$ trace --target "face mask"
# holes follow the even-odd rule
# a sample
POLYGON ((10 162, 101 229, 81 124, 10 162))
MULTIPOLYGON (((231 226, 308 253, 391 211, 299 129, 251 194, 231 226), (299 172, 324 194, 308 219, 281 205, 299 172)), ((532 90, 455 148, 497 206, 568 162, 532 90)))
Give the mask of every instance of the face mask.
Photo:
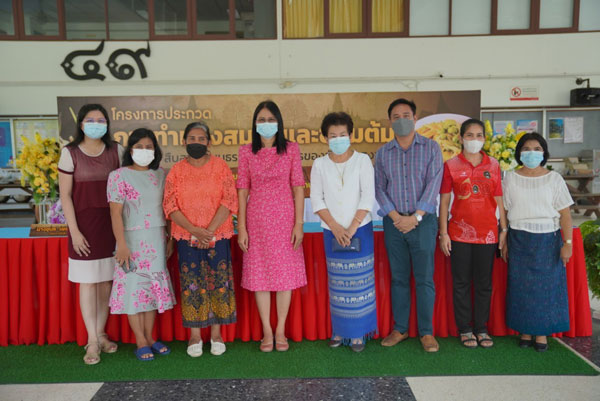
POLYGON ((88 122, 90 123, 84 123, 83 130, 84 134, 89 137, 93 139, 97 139, 101 138, 106 134, 107 130, 107 124, 95 123, 88 122))
POLYGON ((543 152, 539 151, 522 151, 520 158, 523 164, 527 167, 531 169, 538 167, 543 160, 544 156, 543 152))
POLYGON ((149 165, 154 159, 154 150, 146 149, 133 149, 132 154, 132 158, 135 163, 140 166, 144 167, 149 165))
POLYGON ((411 119, 400 118, 393 122, 392 123, 392 128, 395 134, 396 135, 402 137, 407 136, 414 130, 415 126, 414 120, 411 119))
POLYGON ((277 132, 278 130, 278 123, 260 123, 255 125, 258 133, 263 137, 266 139, 272 138, 277 132))
POLYGON ((477 140, 464 140, 463 142, 463 146, 466 152, 469 153, 478 153, 482 148, 484 144, 484 142, 477 140))
POLYGON ((186 150, 189 156, 190 156, 195 159, 199 159, 206 155, 207 151, 208 150, 207 145, 196 143, 192 143, 194 144, 187 144, 186 146, 186 150))
POLYGON ((350 146, 350 137, 348 136, 340 136, 342 137, 337 137, 329 139, 329 148, 334 154, 339 155, 340 155, 346 152, 350 146))

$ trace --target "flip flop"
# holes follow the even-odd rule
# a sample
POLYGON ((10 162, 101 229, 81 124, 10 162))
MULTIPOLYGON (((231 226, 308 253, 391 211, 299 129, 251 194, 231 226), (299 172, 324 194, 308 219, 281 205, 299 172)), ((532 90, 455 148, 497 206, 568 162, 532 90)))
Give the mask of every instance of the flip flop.
POLYGON ((152 343, 151 350, 152 350, 154 354, 165 355, 166 355, 170 354, 171 350, 165 345, 158 341, 156 341, 153 345, 152 343), (162 348, 166 348, 166 350, 161 352, 162 348))
POLYGON ((146 347, 139 348, 134 351, 135 356, 136 354, 137 359, 144 362, 146 361, 150 361, 154 360, 154 356, 150 347, 146 346, 146 347), (146 354, 152 354, 152 357, 148 358, 143 358, 142 356, 146 354))

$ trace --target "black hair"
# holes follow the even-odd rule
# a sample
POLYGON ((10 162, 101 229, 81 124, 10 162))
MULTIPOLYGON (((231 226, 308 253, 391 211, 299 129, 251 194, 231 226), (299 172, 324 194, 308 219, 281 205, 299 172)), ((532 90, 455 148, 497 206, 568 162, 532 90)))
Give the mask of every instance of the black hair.
POLYGON ((83 121, 89 112, 97 110, 102 113, 107 122, 107 130, 105 135, 101 138, 102 142, 106 145, 106 148, 110 148, 114 143, 111 137, 110 130, 110 121, 107 112, 103 106, 99 104, 86 104, 80 108, 77 118, 76 135, 74 139, 66 146, 73 147, 78 145, 85 139, 85 135, 81 127, 83 121))
POLYGON ((485 136, 485 126, 483 122, 481 120, 472 118, 463 122, 460 128, 460 136, 463 137, 470 125, 479 125, 482 129, 485 136))
POLYGON ((122 161, 122 167, 129 166, 134 164, 131 154, 134 145, 144 138, 150 138, 153 143, 154 149, 154 158, 148 167, 153 170, 158 169, 162 158, 162 152, 160 148, 156 137, 153 131, 145 128, 138 128, 132 132, 128 139, 127 146, 123 154, 122 161))
POLYGON ((333 112, 328 114, 323 118, 321 126, 321 131, 322 135, 326 138, 328 137, 328 131, 331 126, 347 126, 348 134, 351 135, 354 127, 354 124, 351 116, 344 112, 333 112))
POLYGON ((515 159, 519 165, 523 165, 523 164, 520 158, 522 148, 527 141, 532 140, 538 141, 543 150, 544 157, 540 165, 543 166, 546 164, 549 157, 550 156, 547 143, 543 136, 536 132, 531 132, 533 133, 528 133, 523 135, 519 140, 516 146, 515 153, 515 159))
POLYGON ((277 150, 277 154, 281 154, 286 153, 287 147, 287 140, 284 135, 284 128, 282 116, 277 104, 270 100, 266 100, 258 104, 253 114, 252 129, 252 151, 255 155, 262 147, 262 143, 260 135, 257 131, 256 126, 256 120, 258 115, 261 110, 266 108, 273 114, 277 121, 278 126, 278 130, 275 136, 275 145, 277 150))
POLYGON ((193 129, 199 128, 204 130, 206 132, 208 141, 209 143, 211 140, 210 129, 206 123, 202 121, 196 121, 198 122, 193 122, 188 124, 185 128, 183 138, 184 143, 190 131, 193 129))
POLYGON ((413 115, 416 115, 416 111, 417 109, 416 105, 413 101, 405 99, 406 98, 400 98, 395 100, 389 105, 388 110, 388 118, 391 118, 391 113, 394 108, 398 105, 403 104, 408 106, 411 108, 413 115))

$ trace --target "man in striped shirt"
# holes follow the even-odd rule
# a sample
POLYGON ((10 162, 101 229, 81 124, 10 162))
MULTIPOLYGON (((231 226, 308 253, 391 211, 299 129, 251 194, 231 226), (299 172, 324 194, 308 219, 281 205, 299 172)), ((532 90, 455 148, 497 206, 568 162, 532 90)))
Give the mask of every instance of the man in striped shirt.
POLYGON ((439 350, 439 345, 434 337, 432 324, 435 295, 433 276, 434 270, 434 257, 438 224, 436 215, 437 199, 443 174, 443 164, 440 146, 434 141, 415 133, 416 109, 414 102, 404 99, 397 99, 388 107, 388 116, 395 135, 395 139, 381 147, 376 154, 375 171, 375 181, 376 197, 380 207, 379 214, 384 217, 383 221, 385 242, 390 264, 392 308, 395 322, 393 332, 382 341, 382 346, 392 346, 408 338, 408 329, 411 297, 410 292, 411 261, 416 286, 418 325, 418 329, 422 344, 426 352, 435 352, 439 350))

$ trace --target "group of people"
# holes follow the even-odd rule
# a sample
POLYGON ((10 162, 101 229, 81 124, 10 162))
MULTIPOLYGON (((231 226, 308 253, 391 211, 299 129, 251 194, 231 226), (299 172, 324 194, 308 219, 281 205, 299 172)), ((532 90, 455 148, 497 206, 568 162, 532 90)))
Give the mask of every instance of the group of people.
MULTIPOLYGON (((173 308, 176 299, 166 262, 177 247, 183 326, 191 329, 187 352, 192 358, 203 355, 201 328, 210 327, 210 353, 220 355, 226 351, 220 327, 237 321, 230 243, 234 230, 232 215, 237 214, 237 242, 243 253, 242 287, 254 292, 264 334, 258 349, 263 352, 289 350, 284 328, 293 290, 307 285, 303 251, 304 178, 298 144, 285 139, 283 117, 275 102, 265 101, 256 106, 252 123, 252 143, 239 147, 238 181, 222 158, 211 155, 211 132, 205 122, 191 122, 182 135, 187 157, 174 165, 167 174, 159 167, 163 155, 153 132, 141 127, 130 134, 126 148, 111 140, 109 115, 100 104, 87 104, 78 113, 76 138, 63 148, 59 164, 60 194, 69 231, 69 281, 80 283, 80 306, 88 337, 84 362, 91 365, 100 362, 101 353, 116 352, 118 347, 103 331, 109 313, 126 314, 137 343, 135 355, 142 362, 170 353, 170 349, 152 336, 156 314, 173 308), (274 331, 270 319, 271 293, 275 292, 277 323, 274 331)), ((378 334, 374 269, 373 206, 379 204, 391 274, 391 298, 395 329, 381 341, 381 346, 393 346, 408 338, 412 275, 416 286, 418 331, 425 352, 439 351, 433 328, 435 289, 433 277, 436 246, 451 260, 455 319, 463 346, 469 348, 494 346, 487 332, 494 260, 498 251, 508 263, 507 325, 521 334, 519 346, 547 350, 547 335, 569 329, 565 266, 571 255, 572 228, 569 210, 572 200, 561 176, 544 168, 549 156, 545 140, 538 133, 525 134, 516 146, 516 160, 523 167, 502 177, 498 162, 481 151, 485 140, 483 123, 473 118, 463 122, 460 132, 463 153, 443 163, 439 145, 415 132, 416 105, 407 99, 396 99, 387 110, 395 138, 377 151, 374 168, 369 156, 352 149, 353 120, 346 112, 333 112, 324 117, 320 128, 330 152, 314 161, 311 173, 311 205, 321 222, 327 268, 332 331, 329 347, 347 346, 360 353, 369 339, 378 334)))

